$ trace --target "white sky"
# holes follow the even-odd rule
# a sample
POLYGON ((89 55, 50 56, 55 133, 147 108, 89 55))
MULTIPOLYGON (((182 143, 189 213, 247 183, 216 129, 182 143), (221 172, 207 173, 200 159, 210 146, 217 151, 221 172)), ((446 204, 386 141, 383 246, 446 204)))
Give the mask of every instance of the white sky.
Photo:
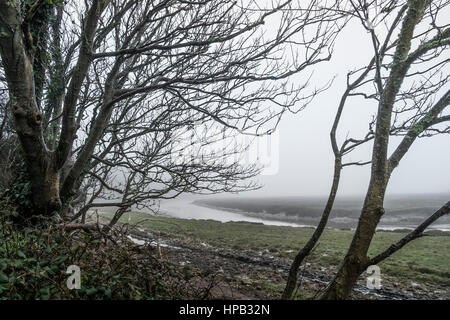
MULTIPOLYGON (((245 196, 292 196, 327 195, 331 184, 334 159, 330 144, 329 133, 339 100, 344 88, 346 74, 349 70, 365 65, 372 55, 372 47, 367 33, 357 24, 346 29, 340 36, 335 47, 333 59, 328 63, 320 65, 315 72, 320 75, 318 79, 328 79, 334 75, 338 76, 331 89, 319 96, 306 110, 295 115, 289 114, 284 117, 279 127, 280 146, 279 153, 279 169, 277 175, 259 176, 258 180, 265 186, 260 190, 246 193, 245 196)), ((393 174, 387 192, 393 194, 418 193, 450 193, 450 135, 441 135, 436 137, 420 139, 416 141, 393 174)), ((368 127, 368 123, 377 106, 366 102, 362 104, 352 99, 347 105, 340 126, 339 135, 342 139, 349 131, 351 136, 365 133, 368 127)), ((363 195, 368 187, 370 166, 358 167, 345 167, 341 181, 339 194, 348 195, 363 195)), ((346 160, 358 161, 370 159, 372 146, 368 144, 357 153, 352 154, 346 160)), ((391 143, 390 150, 396 145, 391 143)))

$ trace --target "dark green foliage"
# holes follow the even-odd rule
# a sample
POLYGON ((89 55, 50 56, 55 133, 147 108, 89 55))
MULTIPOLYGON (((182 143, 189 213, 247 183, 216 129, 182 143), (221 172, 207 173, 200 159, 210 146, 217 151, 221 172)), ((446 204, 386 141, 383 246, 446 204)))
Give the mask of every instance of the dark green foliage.
POLYGON ((62 227, 42 222, 32 225, 19 225, 12 223, 9 213, 14 209, 0 203, 0 283, 0 299, 125 299, 169 299, 195 298, 195 292, 177 267, 159 259, 155 249, 149 246, 137 246, 128 240, 125 234, 119 233, 106 236, 98 232, 86 232, 79 230, 68 233, 62 227), (81 290, 69 290, 65 284, 69 276, 66 272, 69 265, 78 265, 81 270, 81 290))
POLYGON ((3 196, 7 198, 14 204, 14 208, 17 213, 21 216, 25 217, 33 215, 34 211, 34 207, 32 201, 31 183, 28 174, 24 160, 20 159, 14 167, 14 178, 11 183, 11 184, 4 192, 3 196))

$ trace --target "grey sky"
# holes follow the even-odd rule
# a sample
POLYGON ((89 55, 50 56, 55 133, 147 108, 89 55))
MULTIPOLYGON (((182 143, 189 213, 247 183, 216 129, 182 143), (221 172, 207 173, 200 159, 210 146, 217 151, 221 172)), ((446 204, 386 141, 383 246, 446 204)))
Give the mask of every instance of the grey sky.
MULTIPOLYGON (((356 24, 346 29, 337 42, 332 61, 315 68, 316 78, 319 82, 337 75, 332 88, 318 97, 307 109, 295 115, 286 115, 279 126, 280 146, 279 170, 276 175, 262 176, 257 179, 265 186, 260 190, 247 193, 248 196, 267 195, 275 196, 282 195, 298 196, 311 195, 327 195, 331 182, 334 158, 332 154, 329 139, 329 133, 340 96, 343 91, 347 71, 364 65, 372 55, 368 34, 356 24)), ((398 194, 409 193, 450 193, 450 135, 442 135, 434 137, 421 139, 415 143, 394 173, 389 186, 388 193, 398 194)), ((349 132, 353 136, 364 133, 368 126, 370 115, 374 113, 377 106, 352 100, 345 109, 339 132, 341 139, 349 132)), ((369 180, 370 165, 363 167, 348 167, 344 171, 339 193, 349 195, 365 193, 369 180)), ((346 159, 354 161, 370 159, 372 145, 367 145, 346 159)))

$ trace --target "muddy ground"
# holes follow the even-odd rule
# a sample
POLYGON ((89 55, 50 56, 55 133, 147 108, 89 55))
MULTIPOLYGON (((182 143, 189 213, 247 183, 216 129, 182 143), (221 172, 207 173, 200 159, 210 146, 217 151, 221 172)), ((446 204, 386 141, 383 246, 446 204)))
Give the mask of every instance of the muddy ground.
MULTIPOLYGON (((238 300, 253 299, 279 299, 283 290, 290 264, 288 259, 271 256, 269 252, 260 252, 248 250, 241 251, 216 247, 200 242, 185 240, 161 239, 156 243, 152 236, 144 232, 134 232, 132 236, 134 241, 140 243, 146 242, 158 246, 162 257, 185 268, 186 273, 201 274, 204 279, 209 279, 198 285, 211 287, 208 298, 213 299, 234 299, 238 300)), ((350 299, 399 299, 403 300, 420 299, 450 299, 450 289, 431 285, 418 284, 404 279, 400 279, 384 276, 382 280, 382 287, 377 290, 371 290, 366 287, 366 277, 361 277, 355 287, 350 299)), ((325 290, 327 284, 332 278, 334 271, 308 263, 301 267, 300 285, 297 294, 298 299, 315 299, 325 290)))

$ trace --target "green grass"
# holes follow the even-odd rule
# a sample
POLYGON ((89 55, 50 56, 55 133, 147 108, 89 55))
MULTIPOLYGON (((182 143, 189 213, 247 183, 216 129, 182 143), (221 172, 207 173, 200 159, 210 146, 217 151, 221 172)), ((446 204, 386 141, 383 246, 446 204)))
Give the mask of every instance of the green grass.
MULTIPOLYGON (((238 250, 248 249, 261 251, 266 249, 270 255, 293 258, 296 251, 304 245, 313 232, 313 228, 302 228, 275 226, 244 222, 231 222, 223 223, 211 220, 191 220, 153 216, 142 213, 124 214, 120 222, 126 223, 130 217, 129 223, 157 234, 169 236, 173 238, 188 238, 218 246, 238 250)), ((450 236, 425 236, 410 243, 380 264, 381 273, 408 281, 434 283, 441 286, 450 286, 450 236)), ((308 262, 324 267, 331 268, 337 267, 344 256, 353 236, 353 231, 347 230, 334 230, 326 229, 312 255, 308 258, 308 262)), ((406 234, 402 232, 377 232, 375 236, 369 251, 370 256, 380 252, 406 234)))

